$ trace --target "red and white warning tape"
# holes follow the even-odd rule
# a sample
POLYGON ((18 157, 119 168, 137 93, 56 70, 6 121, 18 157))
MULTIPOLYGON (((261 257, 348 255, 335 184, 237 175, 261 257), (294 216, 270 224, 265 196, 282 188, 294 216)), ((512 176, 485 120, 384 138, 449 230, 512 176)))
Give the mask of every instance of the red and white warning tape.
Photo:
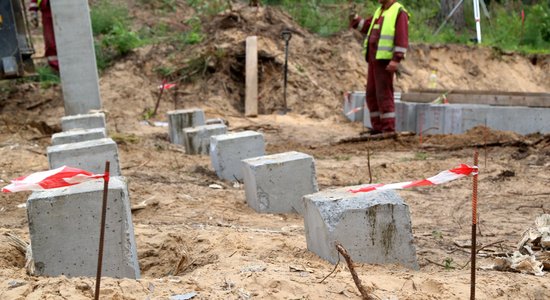
POLYGON ((368 192, 376 190, 389 190, 402 189, 414 187, 437 185, 441 184, 462 178, 470 175, 474 175, 478 173, 478 166, 470 166, 462 163, 459 167, 441 172, 435 176, 420 180, 406 182, 387 184, 371 184, 355 190, 349 190, 353 193, 368 192))

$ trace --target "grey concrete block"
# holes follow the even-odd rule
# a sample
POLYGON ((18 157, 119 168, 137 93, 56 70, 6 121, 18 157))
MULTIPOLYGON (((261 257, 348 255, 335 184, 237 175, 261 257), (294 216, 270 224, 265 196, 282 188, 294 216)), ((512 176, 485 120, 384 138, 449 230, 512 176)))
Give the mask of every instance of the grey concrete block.
POLYGON ((211 137, 210 146, 210 155, 212 166, 219 178, 231 181, 239 180, 243 180, 242 164, 242 160, 265 155, 265 144, 263 134, 252 131, 243 131, 245 132, 230 133, 211 137))
POLYGON ((104 173, 105 162, 110 160, 110 173, 114 176, 120 176, 121 174, 118 157, 118 152, 116 143, 110 138, 101 139, 53 146, 47 147, 47 153, 50 169, 54 169, 65 165, 85 170, 93 173, 100 174, 104 173))
POLYGON ((188 109, 171 111, 167 113, 169 127, 169 131, 170 139, 172 143, 181 145, 185 145, 185 140, 183 132, 184 129, 193 127, 205 125, 205 116, 203 110, 197 108, 188 109))
POLYGON ((210 151, 210 138, 213 136, 225 134, 227 133, 227 126, 219 124, 215 124, 213 125, 206 125, 183 129, 183 133, 184 137, 186 153, 189 154, 200 154, 209 155, 210 151))
POLYGON ((80 142, 98 139, 106 138, 107 136, 105 128, 97 128, 93 129, 73 130, 57 133, 52 135, 52 145, 58 145, 72 143, 80 142))
POLYGON ((462 133, 462 108, 456 105, 444 104, 417 104, 417 123, 416 132, 418 133, 422 131, 423 134, 455 134, 462 133))
POLYGON ((248 205, 256 211, 262 213, 297 213, 302 214, 304 210, 302 196, 317 192, 318 188, 316 179, 315 164, 312 156, 295 151, 247 159, 243 160, 243 172, 246 198, 248 205))
POLYGON ((101 113, 94 113, 92 114, 82 114, 67 116, 61 118, 61 123, 62 131, 67 131, 75 129, 89 129, 102 128, 106 128, 105 114, 101 113))
MULTIPOLYGON (((103 180, 84 183, 66 188, 54 189, 32 193, 27 202, 27 210, 32 251, 36 271, 36 275, 77 277, 81 276, 92 277, 96 276, 103 188, 103 180)), ((122 177, 112 177, 109 183, 104 250, 102 269, 102 276, 139 279, 140 275, 127 185, 122 177)))
POLYGON ((522 134, 527 134, 539 132, 544 134, 550 132, 550 108, 518 107, 491 106, 491 108, 487 114, 487 124, 490 128, 499 130, 512 131, 522 134))
POLYGON ((364 118, 364 113, 363 109, 366 109, 366 105, 365 94, 367 94, 363 91, 356 91, 350 93, 348 97, 344 101, 344 108, 343 113, 350 121, 355 122, 363 122, 364 118), (355 112, 351 112, 355 109, 360 109, 355 112))
POLYGON ((57 53, 60 66, 60 74, 62 86, 65 110, 66 115, 86 114, 93 110, 97 110, 101 109, 101 101, 99 89, 98 76, 94 44, 92 33, 89 8, 87 0, 56 0, 50 2, 53 14, 55 36, 57 48, 57 53))
POLYGON ((417 103, 411 103, 407 102, 395 101, 396 123, 396 131, 400 132, 405 131, 412 132, 416 132, 417 116, 416 107, 417 103))
POLYGON ((396 263, 414 269, 419 269, 417 261, 412 232, 409 209, 395 191, 374 192, 353 194, 349 192, 350 187, 326 191, 304 196, 305 207, 304 218, 306 239, 308 249, 321 257, 334 264, 338 261, 338 253, 335 247, 336 243, 340 243, 349 253, 353 261, 357 262, 375 264, 387 264, 396 263))

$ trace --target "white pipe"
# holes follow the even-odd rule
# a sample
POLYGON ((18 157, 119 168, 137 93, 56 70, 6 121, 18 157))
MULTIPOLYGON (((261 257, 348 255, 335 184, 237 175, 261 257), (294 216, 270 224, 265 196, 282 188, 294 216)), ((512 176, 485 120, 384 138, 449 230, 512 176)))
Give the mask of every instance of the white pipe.
POLYGON ((480 6, 479 0, 473 0, 474 12, 474 14, 476 25, 477 39, 478 43, 481 43, 481 33, 480 6))

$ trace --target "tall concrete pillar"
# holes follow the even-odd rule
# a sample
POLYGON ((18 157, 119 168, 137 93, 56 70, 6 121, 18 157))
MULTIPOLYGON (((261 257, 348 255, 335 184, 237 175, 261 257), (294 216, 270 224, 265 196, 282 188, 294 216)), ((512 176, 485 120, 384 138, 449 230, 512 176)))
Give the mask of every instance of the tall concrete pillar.
POLYGON ((65 111, 65 115, 86 114, 91 110, 96 110, 101 109, 101 103, 99 89, 98 76, 91 24, 90 13, 87 0, 50 0, 54 21, 54 29, 60 67, 60 74, 63 92, 65 111))

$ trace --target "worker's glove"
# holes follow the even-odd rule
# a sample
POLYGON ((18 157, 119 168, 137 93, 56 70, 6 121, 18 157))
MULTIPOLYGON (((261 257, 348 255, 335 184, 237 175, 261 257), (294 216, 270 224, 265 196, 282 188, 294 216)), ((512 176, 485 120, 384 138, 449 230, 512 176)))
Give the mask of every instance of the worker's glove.
POLYGON ((38 12, 35 10, 31 11, 30 12, 30 21, 31 23, 35 28, 38 27, 38 12))

